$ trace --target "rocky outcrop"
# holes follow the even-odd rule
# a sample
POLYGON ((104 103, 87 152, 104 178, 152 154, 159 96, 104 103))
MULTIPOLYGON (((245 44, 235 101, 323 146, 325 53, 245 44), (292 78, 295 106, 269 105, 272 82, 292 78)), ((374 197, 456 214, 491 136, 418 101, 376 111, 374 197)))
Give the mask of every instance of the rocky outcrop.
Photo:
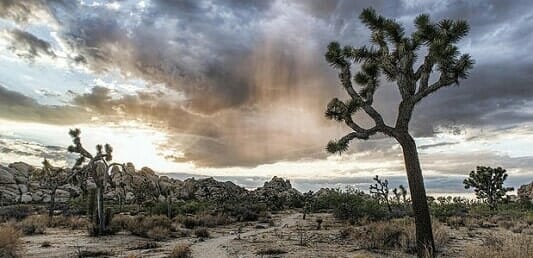
POLYGON ((520 200, 533 201, 533 180, 531 183, 520 186, 517 190, 517 194, 520 200))
MULTIPOLYGON (((134 202, 140 198, 164 200, 168 198, 188 200, 188 199, 222 201, 231 200, 243 200, 247 198, 273 206, 286 205, 289 199, 301 197, 303 195, 291 186, 290 181, 275 176, 269 181, 265 182, 263 186, 251 191, 237 185, 230 181, 223 182, 210 178, 200 179, 190 178, 183 181, 163 176, 158 176, 155 171, 146 167, 136 170, 132 163, 125 164, 126 173, 116 169, 111 170, 112 183, 108 186, 104 199, 125 202, 134 202)), ((0 165, 0 204, 33 203, 46 203, 51 200, 50 192, 30 176, 39 169, 22 162, 17 162, 6 166, 0 165)), ((82 194, 80 187, 72 184, 67 184, 60 187, 56 192, 56 202, 65 202, 82 194)), ((90 178, 87 182, 87 189, 94 188, 94 183, 90 178)))

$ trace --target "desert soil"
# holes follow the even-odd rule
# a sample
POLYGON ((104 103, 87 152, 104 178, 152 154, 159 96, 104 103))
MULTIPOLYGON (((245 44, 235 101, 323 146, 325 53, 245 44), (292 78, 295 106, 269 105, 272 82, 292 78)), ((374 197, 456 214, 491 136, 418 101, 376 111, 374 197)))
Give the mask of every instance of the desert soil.
MULTIPOLYGON (((87 232, 83 230, 76 230, 48 228, 45 235, 23 236, 24 257, 78 257, 79 252, 88 251, 106 251, 111 257, 125 257, 132 255, 143 257, 167 257, 177 243, 190 243, 194 258, 212 257, 217 258, 236 257, 240 258, 257 257, 282 257, 286 258, 313 257, 415 257, 402 251, 367 250, 363 249, 358 242, 361 227, 354 227, 354 235, 348 239, 341 237, 341 230, 350 226, 333 218, 330 214, 311 214, 303 221, 301 213, 281 213, 273 215, 274 226, 253 222, 233 224, 209 229, 211 237, 207 239, 201 239, 193 237, 177 237, 170 240, 157 242, 156 248, 149 246, 155 242, 150 240, 125 233, 97 238, 87 236, 87 232), (275 255, 258 255, 261 251, 278 249, 286 253, 275 255), (321 230, 316 229, 316 218, 323 218, 321 230), (41 247, 44 242, 49 242, 50 247, 41 247), (240 237, 236 232, 241 231, 240 237)), ((446 227, 446 230, 451 237, 445 248, 441 250, 440 257, 461 257, 465 249, 470 246, 480 246, 489 235, 514 235, 510 231, 500 228, 478 228, 471 230, 465 228, 453 229, 446 227)))

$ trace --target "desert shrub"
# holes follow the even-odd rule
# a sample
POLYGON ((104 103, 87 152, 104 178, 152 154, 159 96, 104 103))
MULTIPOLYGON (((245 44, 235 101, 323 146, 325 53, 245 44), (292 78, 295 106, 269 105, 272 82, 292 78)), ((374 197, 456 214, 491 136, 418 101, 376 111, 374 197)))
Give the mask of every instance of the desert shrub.
POLYGON ((347 239, 352 235, 353 229, 354 228, 348 227, 343 227, 339 232, 340 238, 343 239, 347 239))
POLYGON ((88 219, 87 218, 72 216, 68 216, 70 217, 67 217, 65 224, 66 227, 71 229, 73 230, 77 230, 87 228, 87 227, 90 223, 88 219))
POLYGON ((330 193, 325 197, 328 199, 333 211, 334 216, 339 219, 351 220, 355 221, 365 216, 372 220, 381 219, 388 215, 385 207, 373 198, 356 189, 349 188, 344 191, 338 189, 330 193))
POLYGON ((27 217, 16 224, 16 228, 20 230, 23 234, 27 235, 40 234, 44 234, 45 232, 48 221, 48 217, 41 215, 33 215, 27 217))
POLYGON ((468 245, 464 252, 463 257, 468 258, 482 258, 487 257, 496 258, 519 257, 533 257, 533 236, 526 235, 522 235, 516 236, 509 236, 502 239, 494 236, 490 235, 485 239, 484 244, 480 246, 476 245, 468 245))
POLYGON ((464 217, 453 216, 451 217, 446 218, 446 224, 452 228, 457 229, 460 227, 464 227, 466 226, 465 219, 464 217))
MULTIPOLYGON (((395 219, 388 221, 383 221, 370 223, 366 228, 365 232, 361 236, 360 240, 363 247, 367 249, 401 249, 409 253, 416 253, 416 241, 414 220, 408 218, 403 219, 395 219)), ((443 226, 439 222, 434 222, 432 226, 433 227, 435 246, 437 250, 441 249, 449 240, 449 235, 443 226)))
POLYGON ((288 252, 284 250, 279 248, 266 248, 268 249, 263 249, 258 251, 256 254, 259 255, 263 256, 264 255, 280 255, 285 254, 288 252))
POLYGON ((194 234, 196 237, 203 238, 209 238, 210 234, 208 230, 205 228, 198 228, 194 230, 194 234))
POLYGON ((192 229, 198 226, 199 226, 199 221, 194 217, 187 216, 185 217, 180 217, 177 221, 182 224, 185 228, 192 229))
POLYGON ((21 242, 20 238, 23 234, 13 226, 0 226, 0 257, 4 257, 9 258, 19 257, 19 253, 21 248, 21 242))
POLYGON ((214 227, 220 225, 226 225, 232 222, 229 217, 225 215, 215 215, 203 214, 205 215, 191 216, 178 216, 175 218, 176 222, 181 223, 185 228, 192 229, 199 226, 204 227, 214 227))
POLYGON ((159 241, 162 240, 166 239, 170 236, 170 232, 168 228, 165 228, 160 226, 156 226, 156 227, 149 229, 146 233, 146 237, 150 238, 151 239, 159 241))
POLYGON ((205 202, 193 201, 187 201, 189 202, 182 203, 179 207, 177 214, 195 214, 206 211, 208 210, 210 206, 209 203, 205 202))
POLYGON ((176 245, 175 245, 172 251, 169 256, 169 258, 188 258, 192 257, 192 252, 189 245, 184 243, 180 243, 176 245))
POLYGON ((135 235, 159 240, 168 238, 170 234, 170 229, 172 229, 172 221, 165 216, 160 215, 150 216, 137 216, 135 217, 127 215, 116 215, 112 217, 110 228, 117 231, 124 230, 128 231, 135 235))
POLYGON ((0 216, 4 222, 5 221, 10 219, 14 219, 18 221, 19 221, 25 218, 31 214, 32 210, 31 206, 27 205, 14 205, 10 206, 0 207, 0 216))
POLYGON ((129 230, 130 225, 133 226, 134 226, 135 223, 133 222, 134 218, 134 217, 127 215, 118 214, 113 216, 110 223, 110 227, 117 231, 117 232, 123 230, 129 230))
POLYGON ((252 207, 242 206, 239 207, 235 208, 236 209, 231 212, 231 215, 237 219, 239 221, 256 221, 259 217, 259 212, 252 207))
POLYGON ((454 216, 458 217, 459 216, 465 216, 467 211, 467 209, 466 205, 462 203, 448 202, 436 203, 434 202, 430 204, 430 210, 431 214, 443 222, 446 221, 446 218, 454 216))
POLYGON ((153 241, 149 241, 147 242, 139 243, 138 245, 133 247, 129 248, 129 250, 137 250, 150 249, 159 248, 160 246, 157 242, 153 241))

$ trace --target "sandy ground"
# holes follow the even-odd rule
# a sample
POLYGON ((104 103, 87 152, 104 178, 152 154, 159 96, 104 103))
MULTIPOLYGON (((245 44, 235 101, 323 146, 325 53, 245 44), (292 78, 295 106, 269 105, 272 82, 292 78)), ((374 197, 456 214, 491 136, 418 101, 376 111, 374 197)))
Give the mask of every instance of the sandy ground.
MULTIPOLYGON (((232 244, 232 240, 236 240, 236 235, 228 235, 215 238, 213 238, 198 244, 192 245, 192 253, 194 258, 211 258, 215 257, 219 258, 242 257, 238 255, 236 257, 234 253, 231 257, 226 249, 232 244)), ((239 235, 241 239, 251 237, 260 234, 264 234, 283 227, 291 226, 295 225, 297 221, 297 217, 302 215, 297 213, 295 214, 284 215, 276 226, 262 229, 253 229, 239 235)))
MULTIPOLYGON (((157 247, 150 247, 151 240, 122 233, 116 235, 97 238, 87 236, 86 231, 48 228, 45 235, 36 235, 23 237, 24 257, 78 257, 79 252, 88 251, 106 251, 108 254, 100 257, 128 257, 128 255, 137 255, 134 257, 167 257, 175 245, 179 243, 190 243, 194 258, 201 258, 205 257, 216 258, 236 257, 240 258, 257 257, 280 257, 289 258, 312 257, 415 257, 402 251, 366 250, 361 247, 360 241, 361 227, 354 227, 355 233, 349 238, 343 238, 340 233, 342 229, 350 226, 333 218, 331 214, 310 214, 307 219, 303 221, 301 213, 281 213, 273 215, 274 226, 254 222, 240 223, 209 229, 211 237, 207 239, 201 239, 194 237, 176 237, 166 241, 157 242, 157 247), (279 249, 285 253, 273 255, 259 255, 260 251, 279 249), (316 229, 316 218, 323 218, 321 230, 316 229), (50 243, 51 247, 41 247, 44 242, 50 243), (236 232, 241 228, 240 239, 236 232)), ((456 229, 445 227, 446 232, 450 235, 450 239, 445 248, 439 253, 439 257, 462 257, 465 249, 470 246, 479 246, 483 244, 486 238, 492 235, 507 236, 521 236, 502 228, 478 228, 470 229, 463 227, 456 229)))

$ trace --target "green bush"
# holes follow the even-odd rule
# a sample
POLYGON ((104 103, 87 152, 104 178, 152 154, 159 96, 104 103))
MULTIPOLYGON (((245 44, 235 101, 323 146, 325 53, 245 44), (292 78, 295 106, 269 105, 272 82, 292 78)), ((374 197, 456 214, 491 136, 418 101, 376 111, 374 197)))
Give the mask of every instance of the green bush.
POLYGON ((333 214, 336 218, 341 219, 355 221, 363 217, 367 217, 372 220, 382 219, 387 216, 387 211, 385 207, 376 200, 360 191, 353 188, 348 188, 344 191, 339 189, 332 190, 328 193, 323 195, 316 200, 315 208, 323 209, 325 208, 333 210, 333 214))

